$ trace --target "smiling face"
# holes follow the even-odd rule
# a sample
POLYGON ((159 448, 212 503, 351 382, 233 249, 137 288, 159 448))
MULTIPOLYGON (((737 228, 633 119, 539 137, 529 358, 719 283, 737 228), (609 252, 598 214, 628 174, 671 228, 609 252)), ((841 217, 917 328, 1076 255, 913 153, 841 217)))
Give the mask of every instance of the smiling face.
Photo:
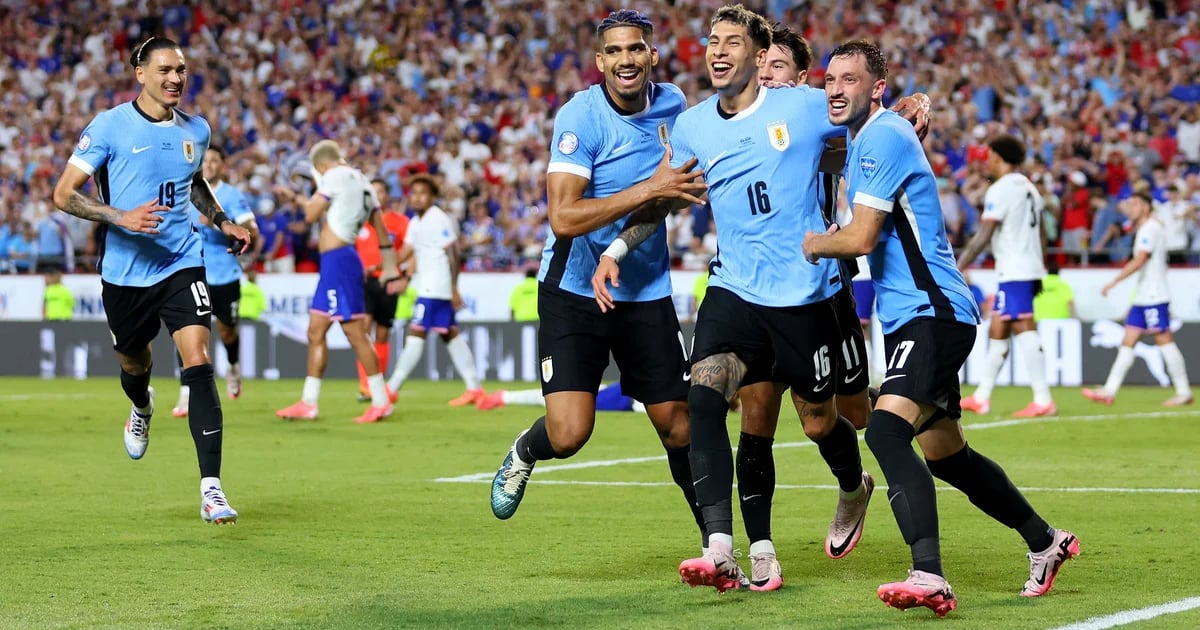
POLYGON ((882 78, 877 79, 868 72, 865 57, 861 53, 831 58, 826 74, 826 89, 829 119, 832 124, 849 126, 853 132, 861 127, 872 114, 872 103, 880 103, 886 84, 882 78))
POLYGON ((606 91, 621 108, 631 111, 641 110, 645 103, 651 68, 658 63, 658 51, 650 45, 641 29, 635 26, 616 26, 605 31, 601 36, 601 49, 596 55, 597 68, 603 73, 606 91))
POLYGON ((223 166, 224 168, 223 158, 220 152, 210 149, 205 152, 202 170, 204 178, 211 183, 214 183, 221 180, 223 176, 223 166))
POLYGON ((796 65, 792 51, 786 47, 774 43, 767 51, 763 65, 759 72, 759 78, 760 82, 794 83, 796 85, 803 85, 807 79, 807 69, 798 69, 796 65))
POLYGON ((750 83, 756 80, 766 57, 766 51, 756 47, 749 35, 747 27, 729 22, 719 21, 713 25, 709 38, 706 57, 712 88, 726 96, 739 93, 750 83))
POLYGON ((162 48, 149 53, 143 63, 136 68, 136 78, 142 86, 142 95, 164 111, 178 106, 186 87, 187 71, 183 53, 179 48, 162 48))

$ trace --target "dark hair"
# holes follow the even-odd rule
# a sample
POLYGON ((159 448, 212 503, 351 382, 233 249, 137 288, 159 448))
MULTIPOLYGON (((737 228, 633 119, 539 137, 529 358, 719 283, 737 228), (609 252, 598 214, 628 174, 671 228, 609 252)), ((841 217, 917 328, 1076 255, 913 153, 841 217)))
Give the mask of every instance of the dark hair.
POLYGON ((1006 134, 1002 134, 989 141, 988 145, 991 151, 995 153, 1003 160, 1007 163, 1014 166, 1018 166, 1024 163, 1026 156, 1025 146, 1021 140, 1012 135, 1006 134))
POLYGON ((180 48, 178 43, 171 39, 157 36, 151 36, 132 50, 129 61, 131 66, 135 67, 139 67, 148 62, 152 54, 156 51, 164 49, 176 49, 180 48))
POLYGON ((861 54, 865 58, 867 71, 877 79, 888 79, 888 63, 878 46, 867 40, 860 39, 850 41, 837 46, 832 52, 830 57, 850 57, 861 54))
POLYGON ((648 40, 653 33, 654 28, 653 23, 646 15, 638 11, 630 9, 620 9, 609 13, 607 17, 597 26, 596 35, 601 38, 605 32, 613 28, 624 27, 635 27, 640 29, 644 37, 648 40))
POLYGON ((211 151, 215 153, 223 160, 227 158, 226 152, 220 146, 216 145, 210 145, 206 151, 211 151))
POLYGON ((745 27, 752 42, 758 49, 767 50, 772 44, 772 28, 765 18, 739 3, 732 5, 726 5, 717 10, 710 22, 710 28, 720 22, 724 22, 745 27))
POLYGON ((781 47, 790 51, 793 61, 796 66, 797 71, 806 71, 811 66, 813 55, 811 46, 806 39, 790 28, 777 21, 772 27, 771 36, 772 45, 781 47))
POLYGON ((427 174, 422 173, 413 176, 409 181, 409 189, 418 184, 423 184, 429 187, 432 194, 435 198, 440 196, 440 189, 434 178, 427 174))
POLYGON ((370 180, 370 184, 380 184, 386 187, 388 186, 387 181, 380 177, 375 177, 370 180))

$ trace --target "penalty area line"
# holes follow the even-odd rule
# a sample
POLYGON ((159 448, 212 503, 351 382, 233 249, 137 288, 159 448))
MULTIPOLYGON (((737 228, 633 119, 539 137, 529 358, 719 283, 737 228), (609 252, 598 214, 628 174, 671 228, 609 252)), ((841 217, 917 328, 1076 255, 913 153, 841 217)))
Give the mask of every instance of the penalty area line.
MULTIPOLYGON (((1022 492, 1094 493, 1115 494, 1176 494, 1191 495, 1200 494, 1200 488, 1130 488, 1108 487, 1021 487, 1022 492)), ((617 487, 675 487, 673 482, 662 482, 579 480, 552 480, 538 479, 538 485, 617 487)), ((774 488, 782 490, 838 490, 838 485, 812 484, 777 484, 774 488)), ((464 479, 458 478, 453 480, 446 479, 434 480, 445 483, 490 483, 492 479, 464 479)), ((935 487, 937 491, 958 491, 951 487, 939 484, 935 487)), ((881 490, 886 490, 887 486, 882 484, 875 487, 881 490)))
MULTIPOLYGON (((1116 413, 1012 419, 975 423, 965 423, 963 428, 972 431, 1063 421, 1100 421, 1120 419, 1140 419, 1169 418, 1189 415, 1193 412, 1177 411, 1141 412, 1120 414, 1116 413)), ((603 460, 580 461, 558 464, 544 464, 537 468, 539 475, 538 484, 547 483, 541 477, 550 472, 665 461, 665 455, 603 460)), ((457 476, 435 478, 434 482, 459 483, 493 479, 496 471, 488 471, 457 476)), ((810 441, 776 443, 774 449, 797 448, 806 448, 815 445, 810 441)), ((861 432, 858 437, 863 440, 861 432)))
POLYGON ((1057 627, 1052 630, 1103 630, 1141 621, 1145 621, 1162 616, 1186 612, 1200 607, 1200 597, 1191 597, 1159 605, 1136 609, 1123 610, 1109 615, 1088 618, 1084 621, 1057 627))

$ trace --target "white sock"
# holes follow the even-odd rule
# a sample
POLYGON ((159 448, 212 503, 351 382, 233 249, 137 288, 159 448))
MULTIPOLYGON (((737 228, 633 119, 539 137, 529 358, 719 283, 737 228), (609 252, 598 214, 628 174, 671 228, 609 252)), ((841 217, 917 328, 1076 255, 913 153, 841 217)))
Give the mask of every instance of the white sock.
POLYGON ((372 401, 372 406, 379 407, 386 407, 389 403, 384 377, 381 373, 377 373, 368 377, 367 381, 372 401))
POLYGON ((1176 394, 1185 397, 1192 396, 1184 358, 1180 350, 1174 341, 1159 346, 1168 372, 1175 387, 1176 394))
POLYGON ((718 543, 724 544, 732 550, 733 542, 733 538, 731 534, 715 533, 709 535, 709 547, 711 548, 713 544, 718 543))
POLYGON ((187 408, 190 396, 190 386, 185 385, 181 385, 180 388, 179 398, 179 402, 178 406, 182 408, 187 408))
POLYGON ((1113 363, 1107 380, 1104 386, 1105 393, 1111 396, 1116 396, 1128 371, 1134 362, 1134 352, 1132 347, 1125 346, 1121 346, 1118 350, 1117 356, 1113 363))
POLYGON ((321 379, 316 377, 306 376, 303 386, 301 400, 306 403, 315 407, 318 403, 320 394, 321 384, 321 379))
POLYGON ((502 391, 501 395, 503 402, 507 405, 521 405, 544 406, 545 400, 540 389, 527 389, 529 390, 507 391, 502 391))
POLYGON ((1025 360, 1030 379, 1031 387, 1033 391, 1033 403, 1040 405, 1046 405, 1052 402, 1051 394, 1047 383, 1044 352, 1040 342, 1040 335, 1035 329, 1017 334, 1016 341, 1025 360))
POLYGON ((976 400, 989 401, 996 379, 1006 359, 1010 349, 1010 339, 989 339, 986 361, 979 385, 972 395, 976 400))
POLYGON ((454 368, 458 371, 466 385, 467 390, 476 390, 480 388, 480 384, 477 378, 474 357, 464 338, 460 335, 447 342, 447 349, 454 368))
POLYGON ((645 405, 639 401, 635 400, 632 400, 631 405, 631 411, 639 413, 645 413, 646 409, 645 405))
POLYGON ((202 493, 211 488, 215 488, 221 491, 221 483, 219 477, 205 477, 201 479, 200 486, 202 493))
POLYGON ((424 353, 425 339, 411 335, 406 337, 400 357, 394 370, 387 383, 388 387, 394 391, 399 391, 408 377, 420 361, 424 353))
POLYGON ((773 543, 770 539, 756 541, 750 545, 750 555, 753 556, 768 554, 775 555, 776 553, 773 543))

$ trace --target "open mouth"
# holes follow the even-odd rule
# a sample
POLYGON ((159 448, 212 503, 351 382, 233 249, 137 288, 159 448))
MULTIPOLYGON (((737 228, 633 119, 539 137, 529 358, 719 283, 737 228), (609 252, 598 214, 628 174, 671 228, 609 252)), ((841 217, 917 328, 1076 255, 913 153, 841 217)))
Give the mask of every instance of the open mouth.
POLYGON ((638 81, 642 73, 639 68, 628 68, 624 69, 618 69, 614 74, 618 84, 624 88, 632 88, 637 87, 638 81))
POLYGON ((831 114, 836 115, 844 114, 848 109, 849 105, 848 101, 841 99, 828 99, 828 107, 831 114))
POLYGON ((163 95, 172 98, 176 98, 180 97, 181 93, 181 86, 170 86, 164 85, 163 90, 163 95))
POLYGON ((733 69, 733 65, 729 63, 717 61, 719 62, 713 62, 710 67, 713 80, 714 79, 720 79, 727 78, 733 69))

